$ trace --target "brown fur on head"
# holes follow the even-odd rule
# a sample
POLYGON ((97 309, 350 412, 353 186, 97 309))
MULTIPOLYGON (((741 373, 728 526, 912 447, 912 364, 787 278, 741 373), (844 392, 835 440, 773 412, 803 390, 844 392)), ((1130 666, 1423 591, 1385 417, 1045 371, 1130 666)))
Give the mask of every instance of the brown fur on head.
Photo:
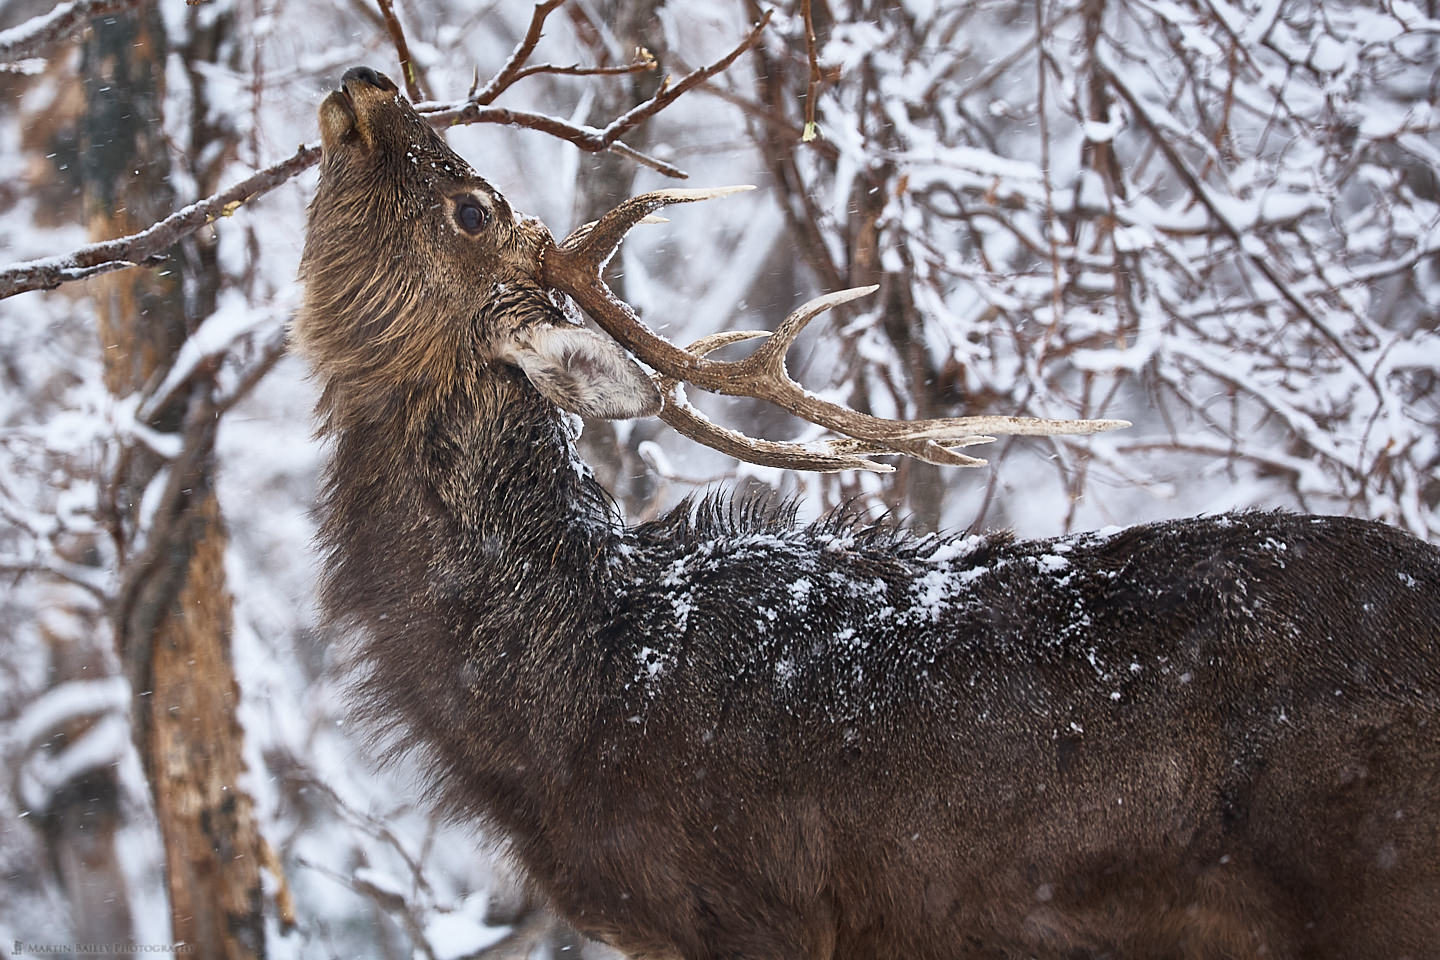
POLYGON ((642 416, 658 409, 658 395, 643 374, 614 343, 581 329, 565 317, 562 303, 535 279, 542 255, 554 238, 536 219, 518 217, 503 196, 453 151, 383 75, 361 66, 350 70, 319 108, 323 153, 319 186, 309 210, 309 229, 300 271, 307 292, 293 331, 298 345, 327 387, 327 403, 350 410, 383 400, 390 389, 448 390, 461 366, 505 362, 521 368, 540 392, 567 410, 598 416, 642 416))

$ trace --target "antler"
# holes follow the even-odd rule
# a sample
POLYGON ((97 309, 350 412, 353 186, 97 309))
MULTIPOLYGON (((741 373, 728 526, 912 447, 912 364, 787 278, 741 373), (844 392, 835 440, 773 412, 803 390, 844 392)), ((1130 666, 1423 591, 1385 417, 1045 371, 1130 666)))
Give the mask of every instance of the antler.
POLYGON ((613 294, 601 274, 630 228, 642 222, 665 222, 652 214, 666 205, 716 198, 752 189, 749 185, 716 188, 659 190, 631 198, 546 251, 540 265, 540 281, 569 295, 605 332, 658 372, 657 382, 667 402, 659 416, 681 434, 736 458, 761 465, 825 472, 859 468, 886 473, 894 468, 868 459, 864 455, 899 454, 946 466, 981 466, 987 462, 954 449, 993 441, 995 435, 1069 435, 1094 433, 1131 425, 1125 420, 1065 420, 987 416, 902 421, 875 417, 822 399, 808 392, 790 377, 784 363, 789 348, 809 321, 828 309, 876 291, 876 286, 840 290, 811 300, 791 313, 774 332, 738 331, 706 336, 683 350, 645 326, 629 305, 613 294), (725 395, 763 399, 843 437, 810 444, 778 442, 752 438, 709 421, 685 400, 682 384, 725 395), (766 340, 751 356, 735 361, 710 360, 706 355, 721 346, 762 336, 766 340))

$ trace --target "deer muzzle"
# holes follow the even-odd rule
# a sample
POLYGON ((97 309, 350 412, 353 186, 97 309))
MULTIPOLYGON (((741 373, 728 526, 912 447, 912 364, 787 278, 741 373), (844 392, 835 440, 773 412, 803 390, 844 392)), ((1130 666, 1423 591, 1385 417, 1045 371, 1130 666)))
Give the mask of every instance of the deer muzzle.
POLYGON ((368 148, 374 145, 371 125, 368 120, 369 111, 382 102, 394 101, 399 89, 387 76, 364 66, 349 69, 342 77, 340 89, 329 93, 319 107, 319 117, 323 147, 328 152, 336 148, 348 138, 358 134, 368 148))

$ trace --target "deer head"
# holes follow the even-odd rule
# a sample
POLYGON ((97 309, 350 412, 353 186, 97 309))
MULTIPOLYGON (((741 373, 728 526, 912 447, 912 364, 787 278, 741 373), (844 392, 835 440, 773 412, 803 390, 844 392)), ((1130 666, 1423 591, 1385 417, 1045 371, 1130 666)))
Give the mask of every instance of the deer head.
POLYGON ((653 415, 660 409, 660 394, 640 367, 614 342, 581 327, 539 277, 544 252, 554 245, 551 235, 538 220, 522 217, 421 119, 388 78, 364 67, 350 69, 319 109, 324 153, 321 185, 312 204, 311 231, 301 269, 309 297, 296 332, 300 347, 323 378, 359 399, 378 388, 416 382, 443 384, 452 378, 457 360, 471 353, 476 360, 509 363, 521 369, 539 392, 563 409, 590 417, 617 418, 653 415), (385 263, 374 262, 373 250, 398 251, 385 263))

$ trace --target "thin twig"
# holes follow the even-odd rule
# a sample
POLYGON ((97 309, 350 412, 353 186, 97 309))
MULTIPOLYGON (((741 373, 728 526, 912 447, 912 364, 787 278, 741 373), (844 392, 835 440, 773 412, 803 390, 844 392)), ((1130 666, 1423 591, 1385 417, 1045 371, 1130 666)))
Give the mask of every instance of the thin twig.
MULTIPOLYGON (((767 136, 753 138, 759 146, 777 190, 781 209, 791 235, 800 238, 799 251, 816 276, 821 288, 838 289, 848 283, 848 270, 841 269, 820 227, 826 218, 800 170, 794 146, 798 139, 767 136)), ((786 81, 786 63, 769 57, 764 44, 753 47, 758 104, 772 116, 767 121, 775 131, 788 126, 787 105, 791 102, 790 89, 786 81)), ((747 7, 753 17, 762 14, 758 0, 748 0, 747 7)))
POLYGON ((610 123, 603 134, 608 138, 617 138, 630 129, 657 113, 686 92, 725 70, 742 54, 756 45, 772 17, 773 11, 767 10, 751 30, 747 37, 724 57, 708 66, 691 72, 675 85, 662 84, 661 89, 648 101, 637 106, 610 123))
POLYGON ((1036 111, 1039 128, 1045 212, 1043 219, 1045 237, 1047 242, 1051 271, 1051 319, 1037 353, 1036 366, 1043 364, 1046 350, 1063 317, 1063 292, 1061 274, 1061 262, 1056 229, 1057 216, 1053 197, 1050 136, 1047 113, 1047 82, 1046 73, 1048 61, 1044 43, 1045 12, 1042 0, 1034 0, 1036 24, 1037 76, 1036 111))
MULTIPOLYGON (((775 137, 788 142, 799 140, 803 135, 803 129, 797 128, 787 119, 768 106, 747 98, 715 82, 707 81, 700 89, 704 92, 723 100, 770 129, 775 137)), ((811 149, 817 150, 831 160, 838 159, 840 150, 828 140, 820 139, 812 142, 811 149)))
POLYGON ((673 165, 635 149, 620 141, 614 141, 607 149, 611 152, 644 166, 648 167, 664 175, 677 179, 688 179, 688 173, 673 165))
POLYGON ((391 0, 377 0, 384 24, 395 48, 403 79, 405 84, 407 95, 412 102, 419 102, 424 98, 416 67, 409 51, 402 25, 394 12, 391 0))
POLYGON ((542 0, 536 3, 526 35, 517 45, 507 61, 478 94, 470 98, 473 103, 488 105, 519 78, 523 66, 533 52, 542 35, 544 23, 549 14, 563 4, 566 0, 542 0))
POLYGON ((801 137, 802 142, 809 143, 818 137, 818 127, 816 121, 816 100, 821 80, 812 8, 812 0, 802 0, 801 9, 805 32, 806 49, 809 67, 809 71, 805 104, 805 122, 801 137))
POLYGON ((287 329, 283 326, 273 334, 262 350, 260 357, 256 360, 244 371, 235 387, 216 401, 217 416, 222 415, 245 398, 279 361, 286 354, 288 346, 287 329))
POLYGON ((385 820, 358 809, 347 801, 332 785, 321 779, 307 767, 301 767, 293 779, 303 787, 316 789, 324 794, 338 812, 357 826, 369 831, 371 835, 388 845, 402 860, 410 871, 415 889, 431 900, 434 896, 434 891, 425 875, 422 863, 409 850, 385 820))
POLYGON ((424 925, 416 914, 416 910, 402 894, 379 885, 361 876, 358 870, 348 874, 338 871, 327 865, 300 856, 295 859, 299 866, 319 873, 359 894, 369 897, 378 907, 397 920, 406 930, 415 954, 435 960, 435 953, 427 937, 424 925))
POLYGON ((111 599, 101 578, 102 572, 98 569, 57 559, 26 561, 9 558, 0 558, 0 576, 12 576, 18 579, 26 575, 37 574, 53 577, 81 588, 103 603, 111 599))
POLYGON ((605 76, 624 75, 655 70, 659 65, 652 55, 637 59, 626 65, 601 67, 589 67, 578 65, 563 66, 546 63, 523 68, 515 77, 516 81, 538 74, 574 76, 605 76))
POLYGON ((1050 38, 1056 28, 1065 23, 1075 15, 1076 10, 1072 9, 1053 13, 1051 18, 1032 37, 1028 38, 1010 53, 991 63, 979 74, 957 91, 950 93, 949 97, 956 102, 964 102, 978 92, 985 89, 1027 55, 1031 48, 1050 38))

